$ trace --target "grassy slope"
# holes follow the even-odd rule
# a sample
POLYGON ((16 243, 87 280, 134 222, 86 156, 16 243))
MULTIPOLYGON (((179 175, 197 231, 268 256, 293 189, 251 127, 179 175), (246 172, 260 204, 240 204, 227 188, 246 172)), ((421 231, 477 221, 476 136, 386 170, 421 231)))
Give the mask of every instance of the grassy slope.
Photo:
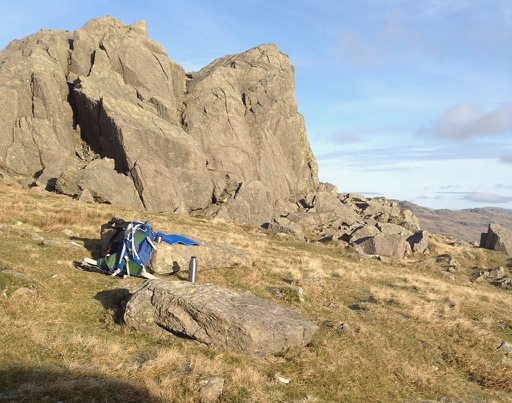
POLYGON ((512 361, 496 349, 503 340, 512 341, 511 293, 486 283, 472 283, 469 278, 475 266, 493 268, 505 264, 506 256, 495 252, 448 246, 443 237, 437 237, 430 257, 420 256, 403 261, 384 262, 348 253, 343 243, 305 243, 282 237, 274 237, 257 229, 201 218, 141 213, 106 205, 86 204, 35 189, 27 191, 8 187, 0 183, 0 290, 0 378, 0 401, 54 402, 59 401, 85 402, 198 401, 200 380, 209 375, 222 375, 225 380, 223 402, 385 402, 451 399, 466 401, 509 401, 512 390, 512 361), (248 251, 254 258, 254 267, 208 271, 199 269, 198 280, 245 290, 296 309, 320 326, 310 345, 261 360, 230 353, 214 351, 193 341, 174 338, 164 342, 139 333, 118 322, 120 293, 113 290, 126 288, 143 280, 114 278, 76 270, 72 263, 97 252, 100 226, 114 215, 127 219, 151 219, 158 230, 204 239, 222 241, 248 251), (452 282, 440 273, 442 268, 435 258, 440 253, 450 253, 461 263, 452 282), (18 290, 21 286, 36 289, 36 296, 22 295, 18 290), (305 302, 300 302, 294 290, 298 284, 304 289, 305 302), (60 241, 68 246, 42 245, 41 239, 60 241), (71 239, 62 230, 71 230, 77 235, 71 239), (88 249, 70 246, 72 240, 88 249), (278 377, 289 379, 289 384, 280 383, 278 377), (342 322, 348 330, 338 331, 342 322))

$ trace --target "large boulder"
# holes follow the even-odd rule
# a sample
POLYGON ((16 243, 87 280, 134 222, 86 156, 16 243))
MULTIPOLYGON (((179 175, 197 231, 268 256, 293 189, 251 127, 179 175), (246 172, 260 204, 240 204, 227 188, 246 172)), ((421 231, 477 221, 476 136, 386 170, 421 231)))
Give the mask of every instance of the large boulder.
POLYGON ((504 228, 498 224, 494 223, 489 224, 487 233, 481 233, 480 247, 483 248, 494 250, 505 253, 505 254, 512 255, 512 230, 504 228))
MULTIPOLYGON (((80 197, 84 192, 88 192, 95 201, 103 203, 126 206, 135 209, 142 209, 143 206, 138 193, 129 177, 125 175, 118 173, 114 170, 114 161, 105 157, 104 159, 96 159, 87 165, 75 159, 75 164, 68 165, 58 177, 55 184, 55 189, 61 193, 76 197, 80 197)), ((50 183, 48 180, 47 188, 50 183)), ((47 172, 46 168, 43 174, 47 172)))
POLYGON ((394 257, 401 260, 411 253, 411 247, 403 234, 388 234, 380 233, 372 237, 361 240, 356 243, 364 253, 371 255, 381 255, 394 257))
POLYGON ((157 244, 155 250, 148 266, 149 271, 158 275, 174 273, 182 269, 187 269, 192 256, 196 257, 199 272, 204 269, 210 269, 234 267, 249 267, 253 264, 251 256, 242 250, 223 243, 213 241, 205 242, 199 240, 200 245, 195 245, 191 246, 178 244, 170 245, 164 242, 157 244))
POLYGON ((315 324, 301 316, 298 312, 268 300, 258 298, 250 294, 226 289, 210 284, 201 284, 179 281, 151 280, 143 283, 134 290, 127 301, 124 316, 125 322, 131 327, 158 337, 176 335, 188 337, 215 348, 259 356, 276 353, 291 347, 307 345, 317 328, 315 324))

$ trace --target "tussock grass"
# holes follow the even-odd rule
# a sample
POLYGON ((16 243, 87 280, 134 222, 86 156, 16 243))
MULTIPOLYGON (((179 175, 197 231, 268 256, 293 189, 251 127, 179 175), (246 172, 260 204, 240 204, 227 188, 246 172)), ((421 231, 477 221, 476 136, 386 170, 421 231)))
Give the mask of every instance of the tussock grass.
MULTIPOLYGON (((0 401, 45 402, 65 401, 76 402, 198 402, 201 379, 214 375, 225 377, 223 402, 359 402, 444 401, 450 399, 469 402, 484 401, 508 402, 512 391, 512 359, 496 349, 504 341, 512 341, 511 292, 485 282, 474 283, 471 275, 476 271, 505 265, 506 255, 464 246, 453 246, 453 239, 434 237, 431 256, 417 255, 403 261, 390 260, 383 262, 355 254, 343 243, 307 243, 275 236, 263 230, 207 218, 143 213, 108 205, 86 204, 36 189, 26 190, 12 188, 0 183, 0 344, 0 401), (114 278, 75 270, 72 262, 99 252, 99 227, 115 215, 126 219, 151 220, 157 229, 203 240, 224 242, 250 253, 254 262, 251 267, 199 270, 198 280, 253 293, 297 310, 320 326, 310 345, 260 359, 210 349, 194 341, 175 338, 159 340, 132 330, 120 321, 120 304, 124 291, 142 280, 114 278), (435 258, 448 253, 458 261, 453 282, 440 273, 445 269, 435 258), (304 301, 297 297, 298 286, 303 290, 304 301)), ((184 279, 186 275, 180 274, 172 280, 184 279)))

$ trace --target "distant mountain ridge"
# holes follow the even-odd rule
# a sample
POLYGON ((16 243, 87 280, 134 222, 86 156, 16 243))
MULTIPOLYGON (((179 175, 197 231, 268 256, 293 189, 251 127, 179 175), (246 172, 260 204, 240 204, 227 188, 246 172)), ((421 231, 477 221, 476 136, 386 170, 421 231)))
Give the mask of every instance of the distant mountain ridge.
POLYGON ((452 237, 463 241, 479 243, 481 233, 486 232, 490 223, 497 223, 506 228, 512 229, 512 209, 489 207, 466 209, 458 211, 457 210, 441 209, 436 210, 420 206, 407 201, 398 201, 399 207, 410 209, 413 213, 418 218, 421 228, 429 232, 452 237))

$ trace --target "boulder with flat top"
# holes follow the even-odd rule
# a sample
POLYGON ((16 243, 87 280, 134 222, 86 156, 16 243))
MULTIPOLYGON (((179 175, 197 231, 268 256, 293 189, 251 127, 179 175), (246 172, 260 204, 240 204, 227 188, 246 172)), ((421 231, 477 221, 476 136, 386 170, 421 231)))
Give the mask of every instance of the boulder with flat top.
POLYGON ((124 316, 125 323, 138 330, 158 337, 181 336, 198 341, 214 348, 262 357, 294 347, 308 344, 317 328, 315 324, 294 310, 266 299, 259 298, 249 293, 232 290, 209 284, 201 284, 184 281, 159 280, 146 281, 133 290, 127 301, 124 316))

